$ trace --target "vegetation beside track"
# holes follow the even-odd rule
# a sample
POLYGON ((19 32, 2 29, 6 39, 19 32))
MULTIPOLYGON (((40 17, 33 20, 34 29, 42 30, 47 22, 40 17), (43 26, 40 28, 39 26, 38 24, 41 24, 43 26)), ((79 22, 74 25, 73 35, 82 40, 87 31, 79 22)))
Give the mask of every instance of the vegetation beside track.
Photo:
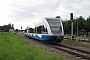
POLYGON ((20 38, 17 36, 11 33, 5 32, 0 32, 0 60, 66 60, 64 57, 56 55, 56 57, 54 54, 48 53, 39 48, 32 46, 25 41, 20 38))
POLYGON ((80 47, 90 50, 90 44, 88 43, 84 43, 79 41, 71 40, 64 40, 60 43, 66 44, 71 46, 80 47))

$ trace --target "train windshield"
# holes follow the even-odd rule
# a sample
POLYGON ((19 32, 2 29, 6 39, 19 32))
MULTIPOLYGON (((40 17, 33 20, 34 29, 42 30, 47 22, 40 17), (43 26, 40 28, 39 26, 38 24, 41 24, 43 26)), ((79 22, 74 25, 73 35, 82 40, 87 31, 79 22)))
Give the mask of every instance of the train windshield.
POLYGON ((59 19, 55 19, 51 18, 53 19, 46 19, 48 22, 50 26, 52 33, 57 34, 57 33, 61 33, 62 31, 61 24, 59 19))

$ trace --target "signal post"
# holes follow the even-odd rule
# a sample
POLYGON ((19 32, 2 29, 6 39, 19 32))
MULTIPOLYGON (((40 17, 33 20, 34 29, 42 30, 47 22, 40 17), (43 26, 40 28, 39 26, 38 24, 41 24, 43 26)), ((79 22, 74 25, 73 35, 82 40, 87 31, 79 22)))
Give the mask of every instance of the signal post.
POLYGON ((73 34, 73 13, 70 13, 70 17, 71 23, 71 39, 72 41, 74 37, 73 34))

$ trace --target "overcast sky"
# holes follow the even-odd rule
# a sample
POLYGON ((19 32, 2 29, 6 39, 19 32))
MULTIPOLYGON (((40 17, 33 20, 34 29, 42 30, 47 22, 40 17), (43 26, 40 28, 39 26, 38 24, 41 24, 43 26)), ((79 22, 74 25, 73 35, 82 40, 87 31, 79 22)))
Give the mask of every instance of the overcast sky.
POLYGON ((71 12, 74 13, 75 17, 84 16, 82 17, 87 18, 90 14, 90 0, 0 0, 0 26, 2 25, 6 25, 10 23, 13 24, 14 24, 15 29, 21 29, 21 25, 24 30, 27 26, 33 26, 33 23, 37 21, 37 22, 44 18, 45 17, 51 17, 62 16, 60 17, 64 20, 66 19, 70 19, 70 18, 69 16, 71 12))

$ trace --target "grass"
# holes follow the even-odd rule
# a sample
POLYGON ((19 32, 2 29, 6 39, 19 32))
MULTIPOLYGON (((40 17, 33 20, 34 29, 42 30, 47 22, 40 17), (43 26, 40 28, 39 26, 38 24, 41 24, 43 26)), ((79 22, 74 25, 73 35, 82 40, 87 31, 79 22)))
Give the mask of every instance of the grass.
POLYGON ((85 48, 86 49, 90 49, 90 44, 88 43, 89 44, 85 44, 81 42, 73 40, 63 40, 62 43, 67 44, 72 46, 81 47, 85 48))
POLYGON ((11 33, 5 32, 0 32, 0 60, 65 60, 67 59, 61 56, 59 56, 45 52, 45 51, 39 48, 32 46, 25 41, 15 35, 11 33))

